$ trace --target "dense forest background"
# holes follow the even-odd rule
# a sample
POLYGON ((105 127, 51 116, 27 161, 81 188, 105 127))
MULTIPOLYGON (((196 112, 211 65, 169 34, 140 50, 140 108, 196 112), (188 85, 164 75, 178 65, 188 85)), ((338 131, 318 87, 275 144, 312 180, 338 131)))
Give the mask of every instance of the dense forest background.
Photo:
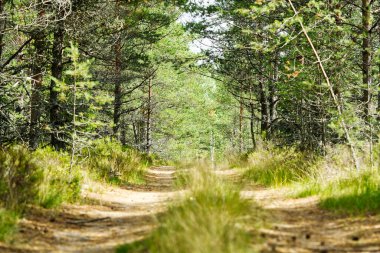
POLYGON ((121 246, 118 252, 258 252, 255 247, 264 241, 272 253, 278 245, 291 248, 297 246, 317 252, 348 249, 356 253, 355 243, 366 233, 368 245, 360 244, 361 249, 380 250, 377 232, 369 236, 371 229, 378 231, 380 204, 380 142, 380 2, 372 0, 172 0, 0 0, 0 249, 22 250, 35 246, 42 251, 73 242, 73 253, 81 247, 116 246, 126 243, 132 230, 151 226, 144 232, 147 240, 121 246), (257 241, 260 229, 266 226, 266 211, 286 224, 263 232, 257 241), (330 212, 347 215, 366 215, 364 219, 347 221, 347 216, 338 221, 330 212), (130 224, 131 210, 137 210, 140 216, 130 224), (358 231, 365 226, 366 232, 346 234, 353 226, 358 231), (303 234, 306 225, 321 230, 303 234), (327 235, 342 244, 332 243, 333 248, 326 248, 331 242, 327 235), (34 246, 22 242, 29 235, 34 246), (103 241, 97 242, 92 235, 100 234, 103 241), (174 193, 178 193, 178 202, 172 203, 174 193), (307 217, 304 223, 294 217, 307 217), (84 228, 92 233, 86 237, 84 228), (152 219, 152 212, 160 218, 152 219))
POLYGON ((353 148, 353 153, 368 150, 372 153, 379 127, 377 114, 380 102, 379 83, 379 7, 376 1, 240 1, 213 1, 209 3, 164 1, 58 1, 2 1, 0 5, 1 109, 0 140, 2 144, 23 143, 34 149, 40 146, 50 145, 57 149, 82 149, 88 140, 109 136, 127 145, 148 153, 153 151, 165 157, 206 156, 215 148, 218 155, 226 151, 243 152, 255 149, 260 141, 271 141, 279 145, 295 145, 301 149, 325 152, 327 146, 345 142, 353 148), (196 53, 189 50, 189 43, 201 45, 196 53))

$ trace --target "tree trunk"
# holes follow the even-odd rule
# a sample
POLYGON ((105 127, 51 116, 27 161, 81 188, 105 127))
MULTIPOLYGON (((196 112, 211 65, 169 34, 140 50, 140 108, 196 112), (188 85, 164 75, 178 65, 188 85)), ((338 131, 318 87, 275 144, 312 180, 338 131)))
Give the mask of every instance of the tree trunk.
POLYGON ((120 138, 121 143, 124 147, 127 143, 127 134, 126 129, 127 125, 124 117, 123 117, 121 125, 120 138))
POLYGON ((34 41, 35 55, 33 64, 32 69, 32 85, 30 103, 30 115, 29 138, 29 144, 30 148, 35 149, 38 147, 40 139, 40 119, 43 109, 43 100, 42 96, 43 84, 43 69, 44 55, 43 57, 44 49, 44 41, 45 37, 42 31, 37 31, 34 36, 34 41))
MULTIPOLYGON (((379 83, 377 89, 377 116, 378 114, 377 120, 380 120, 380 81, 378 82, 379 83)), ((378 66, 379 70, 378 79, 380 80, 380 64, 378 66)), ((379 27, 379 35, 380 33, 380 25, 379 27)), ((379 38, 379 43, 380 41, 380 36, 379 38)))
POLYGON ((264 134, 265 138, 266 140, 267 138, 268 131, 269 129, 269 119, 268 102, 267 93, 265 88, 264 83, 261 77, 260 78, 259 83, 260 92, 260 96, 261 116, 261 133, 264 134))
POLYGON ((2 18, 2 15, 4 15, 4 10, 5 0, 0 0, 0 61, 1 63, 3 52, 4 46, 3 41, 6 25, 6 17, 2 18))
POLYGON ((239 152, 242 153, 244 148, 243 141, 243 132, 244 114, 244 110, 243 99, 241 96, 240 100, 239 111, 239 152))
MULTIPOLYGON (((121 34, 119 34, 116 42, 114 47, 115 59, 115 66, 114 73, 115 77, 114 96, 114 103, 113 122, 114 124, 113 129, 113 133, 114 137, 118 139, 118 134, 120 126, 120 122, 122 101, 122 96, 121 75, 121 64, 122 66, 121 57, 121 34)), ((119 16, 119 12, 120 2, 121 1, 117 0, 115 6, 115 10, 117 17, 119 16)))
POLYGON ((146 130, 146 150, 147 154, 149 154, 152 143, 151 137, 152 113, 152 97, 153 93, 152 86, 152 78, 153 78, 152 76, 149 80, 148 87, 148 93, 147 112, 147 121, 146 130))
POLYGON ((270 117, 270 121, 269 119, 270 125, 277 117, 277 107, 278 99, 277 95, 276 84, 278 80, 278 60, 277 53, 273 65, 273 70, 272 81, 270 82, 269 93, 269 103, 270 109, 269 107, 270 117))
POLYGON ((372 79, 371 74, 371 36, 370 32, 371 26, 371 7, 370 0, 362 0, 362 24, 363 28, 362 33, 363 38, 362 45, 362 64, 363 86, 363 92, 361 101, 363 104, 363 113, 364 117, 367 121, 370 114, 371 91, 370 91, 372 79))
MULTIPOLYGON (((301 19, 298 21, 307 40, 317 60, 317 62, 322 72, 325 79, 331 96, 338 113, 340 123, 344 131, 345 136, 351 151, 352 160, 353 160, 356 170, 360 170, 360 167, 356 152, 356 150, 351 138, 350 135, 345 119, 343 117, 343 111, 339 100, 334 91, 332 83, 331 83, 320 57, 318 52, 315 47, 310 37, 309 36, 307 31, 301 19)), ((295 15, 299 14, 297 10, 294 6, 292 0, 288 0, 289 3, 295 15)))
POLYGON ((253 86, 251 82, 249 86, 250 96, 249 106, 250 112, 250 132, 252 144, 252 150, 255 150, 257 146, 256 141, 254 129, 255 124, 254 123, 255 118, 254 111, 253 94, 253 86))
POLYGON ((139 145, 138 131, 136 126, 136 122, 134 119, 132 122, 133 133, 134 135, 134 142, 136 147, 140 146, 139 145))
POLYGON ((250 104, 250 131, 252 143, 252 150, 255 150, 257 145, 256 142, 254 130, 254 106, 252 102, 250 104))
MULTIPOLYGON (((63 125, 63 120, 60 114, 60 107, 58 99, 59 94, 56 90, 56 83, 53 79, 50 84, 50 122, 52 130, 51 137, 51 144, 56 150, 60 150, 65 148, 65 142, 61 140, 65 137, 60 133, 60 129, 63 125)), ((59 80, 62 80, 63 65, 62 61, 63 57, 63 53, 64 33, 65 35, 64 26, 64 21, 62 20, 57 23, 56 29, 54 33, 54 38, 52 52, 52 58, 51 72, 52 76, 59 80)))

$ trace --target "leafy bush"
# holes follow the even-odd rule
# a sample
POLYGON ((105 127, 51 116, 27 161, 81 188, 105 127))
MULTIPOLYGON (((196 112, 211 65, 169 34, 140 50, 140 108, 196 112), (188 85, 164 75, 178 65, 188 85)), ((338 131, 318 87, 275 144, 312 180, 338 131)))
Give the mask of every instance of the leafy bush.
POLYGON ((151 158, 147 155, 130 148, 123 148, 120 144, 113 142, 108 139, 94 141, 89 161, 88 160, 88 165, 91 171, 95 173, 96 177, 107 182, 113 182, 120 183, 122 182, 140 184, 144 182, 144 176, 145 170, 152 162, 151 158))
POLYGON ((40 205, 46 208, 49 208, 58 206, 64 202, 72 202, 78 199, 80 195, 82 177, 79 168, 74 167, 72 171, 69 171, 70 163, 70 156, 66 153, 54 151, 52 148, 38 149, 33 154, 36 158, 36 162, 39 167, 43 168, 43 180, 39 187, 38 201, 40 205))
POLYGON ((255 152, 249 155, 247 164, 248 168, 243 175, 244 178, 250 181, 254 181, 255 183, 267 186, 281 186, 307 179, 313 174, 318 164, 318 159, 301 152, 296 151, 294 148, 280 149, 275 148, 270 150, 263 150, 255 152))
POLYGON ((160 227, 146 240, 132 244, 120 247, 117 252, 137 252, 170 253, 175 252, 190 253, 197 252, 201 253, 220 252, 253 252, 251 241, 253 237, 246 230, 258 227, 258 220, 262 220, 259 210, 247 201, 240 198, 240 191, 232 185, 227 184, 218 179, 214 175, 207 173, 197 171, 189 177, 191 192, 189 196, 184 200, 169 208, 168 212, 160 218, 160 227))
POLYGON ((34 203, 37 199, 39 190, 39 186, 43 180, 43 174, 41 168, 37 165, 30 152, 25 148, 21 146, 11 146, 13 147, 5 148, 0 150, 0 198, 2 205, 8 209, 17 210, 15 209, 21 210, 29 203, 34 203))
POLYGON ((10 211, 4 209, 0 209, 0 241, 3 241, 9 238, 17 229, 18 215, 16 212, 10 211))

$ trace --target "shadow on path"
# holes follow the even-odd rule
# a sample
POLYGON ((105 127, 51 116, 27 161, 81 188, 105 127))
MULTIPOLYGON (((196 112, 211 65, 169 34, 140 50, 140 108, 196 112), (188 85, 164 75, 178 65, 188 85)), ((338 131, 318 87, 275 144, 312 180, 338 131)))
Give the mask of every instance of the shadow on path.
POLYGON ((148 170, 146 177, 147 185, 140 187, 128 187, 123 188, 98 186, 101 190, 94 191, 88 186, 83 186, 83 196, 89 204, 79 205, 66 205, 58 210, 48 210, 40 208, 30 209, 27 215, 20 223, 20 230, 14 241, 10 244, 0 244, 0 252, 84 252, 88 253, 97 252, 113 252, 118 245, 135 241, 147 236, 157 225, 156 216, 166 210, 168 204, 175 198, 181 195, 182 191, 173 191, 173 184, 175 177, 175 167, 155 167, 148 170))

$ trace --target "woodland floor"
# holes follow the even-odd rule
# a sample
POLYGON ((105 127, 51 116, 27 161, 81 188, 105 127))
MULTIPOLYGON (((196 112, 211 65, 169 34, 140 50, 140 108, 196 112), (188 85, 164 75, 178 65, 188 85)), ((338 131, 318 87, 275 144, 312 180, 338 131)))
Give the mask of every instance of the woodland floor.
POLYGON ((286 189, 257 189, 243 191, 242 196, 248 198, 255 198, 258 203, 268 212, 271 217, 272 223, 270 229, 263 229, 260 231, 265 243, 262 252, 295 253, 299 253, 316 252, 321 253, 354 252, 380 252, 380 216, 372 216, 352 217, 344 215, 335 214, 318 208, 318 197, 311 197, 299 199, 294 199, 287 197, 288 193, 286 189))
POLYGON ((164 211, 168 204, 175 198, 181 195, 181 191, 172 191, 171 184, 174 178, 174 168, 170 167, 150 168, 147 174, 147 185, 129 188, 106 187, 99 185, 84 186, 83 194, 85 201, 80 205, 67 205, 57 210, 34 209, 29 211, 26 217, 21 221, 20 232, 11 244, 0 244, 0 252, 92 252, 114 252, 116 246, 141 239, 148 235, 157 226, 156 216, 164 211))
MULTIPOLYGON (((157 167, 149 170, 147 174, 147 185, 138 187, 122 188, 98 186, 84 187, 83 193, 85 200, 82 205, 67 205, 57 210, 33 209, 29 211, 27 216, 21 221, 20 232, 10 244, 0 244, 0 252, 113 252, 116 246, 141 239, 148 235, 157 225, 156 216, 165 211, 166 207, 175 199, 183 195, 185 191, 174 191, 172 186, 175 170, 171 167, 157 167)), ((315 197, 299 199, 288 198, 287 189, 269 189, 254 187, 248 187, 241 193, 244 198, 255 199, 268 213, 272 222, 271 228, 261 229, 261 235, 264 240, 262 253, 271 252, 317 252, 321 253, 340 252, 380 252, 380 216, 353 217, 343 216, 320 210, 317 204, 319 200, 315 197)), ((226 178, 236 178, 237 174, 230 170, 217 173, 226 178)))

